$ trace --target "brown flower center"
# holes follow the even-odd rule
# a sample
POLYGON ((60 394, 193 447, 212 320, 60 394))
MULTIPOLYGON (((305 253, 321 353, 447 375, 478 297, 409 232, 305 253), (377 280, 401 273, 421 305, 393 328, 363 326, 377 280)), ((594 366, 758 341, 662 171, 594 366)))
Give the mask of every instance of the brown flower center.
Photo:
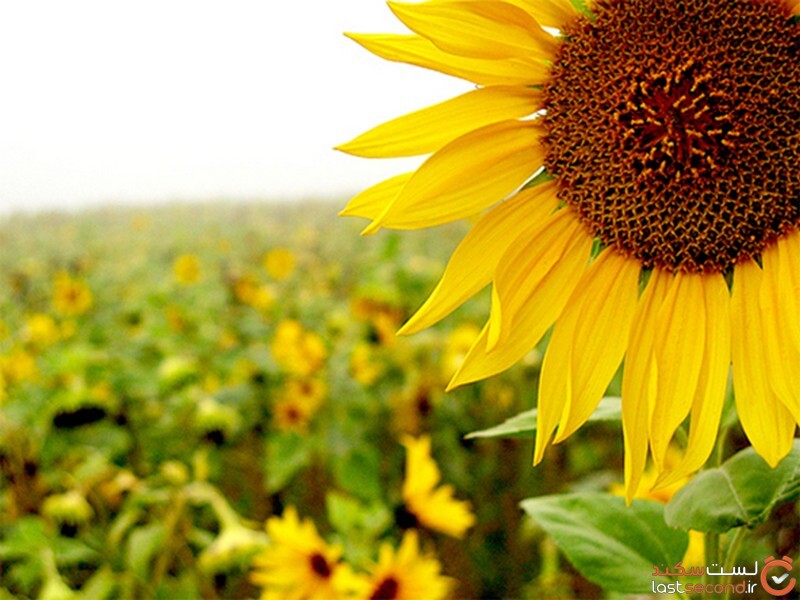
POLYGON ((319 553, 315 553, 310 558, 310 563, 312 571, 321 578, 328 579, 332 574, 332 569, 325 557, 319 553))
POLYGON ((399 582, 393 577, 388 577, 382 580, 370 597, 370 600, 395 600, 399 594, 399 582))
POLYGON ((558 180, 560 198, 576 210, 580 218, 603 243, 640 260, 646 268, 656 266, 672 271, 720 272, 746 257, 758 257, 765 246, 800 223, 800 59, 800 26, 793 21, 783 0, 597 0, 593 19, 582 17, 568 25, 549 81, 545 87, 547 168, 558 180))

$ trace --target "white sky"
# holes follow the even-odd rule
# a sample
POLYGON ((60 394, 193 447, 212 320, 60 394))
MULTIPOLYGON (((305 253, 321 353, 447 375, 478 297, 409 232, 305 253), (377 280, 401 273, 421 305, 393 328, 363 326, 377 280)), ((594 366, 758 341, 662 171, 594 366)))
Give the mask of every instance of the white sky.
POLYGON ((113 0, 0 1, 0 211, 46 207, 70 207, 99 203, 226 198, 280 199, 345 196, 383 178, 410 168, 407 161, 359 159, 332 151, 332 147, 385 120, 467 90, 469 84, 414 67, 381 61, 342 36, 342 31, 371 32, 403 31, 382 0, 138 0, 132 3, 113 0))

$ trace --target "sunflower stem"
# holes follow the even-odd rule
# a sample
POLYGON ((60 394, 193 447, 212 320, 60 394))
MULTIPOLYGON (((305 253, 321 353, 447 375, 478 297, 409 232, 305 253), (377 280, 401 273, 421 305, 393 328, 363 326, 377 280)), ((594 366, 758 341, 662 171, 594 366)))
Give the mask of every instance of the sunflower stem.
MULTIPOLYGON (((725 571, 730 572, 732 571, 738 556, 741 545, 746 533, 746 527, 739 527, 733 536, 728 545, 725 557, 724 566, 725 571)), ((726 587, 725 600, 729 599, 731 595, 731 588, 726 587)), ((725 583, 730 583, 732 578, 729 574, 725 583)))
MULTIPOLYGON (((713 565, 718 565, 720 560, 719 557, 719 534, 712 532, 706 532, 704 538, 705 563, 707 568, 713 565)), ((707 584, 711 583, 708 572, 706 571, 703 576, 703 583, 707 584)))
POLYGON ((718 467, 723 463, 727 441, 727 437, 731 427, 722 427, 719 432, 716 448, 713 457, 714 467, 718 467))

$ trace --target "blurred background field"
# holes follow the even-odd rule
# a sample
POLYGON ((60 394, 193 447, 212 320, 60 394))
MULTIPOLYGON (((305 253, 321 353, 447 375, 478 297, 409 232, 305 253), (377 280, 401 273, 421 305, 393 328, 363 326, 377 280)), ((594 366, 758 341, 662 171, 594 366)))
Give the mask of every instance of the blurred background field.
POLYGON ((462 224, 411 233, 358 237, 362 223, 336 217, 335 204, 286 204, 206 204, 9 216, 0 221, 0 590, 0 597, 83 597, 236 598, 260 595, 251 578, 253 557, 266 545, 265 520, 292 507, 312 521, 326 542, 343 546, 344 558, 358 572, 374 562, 382 542, 398 547, 404 528, 418 528, 422 546, 456 582, 456 597, 593 596, 598 590, 573 573, 546 537, 524 519, 517 503, 526 497, 572 489, 605 489, 620 478, 621 438, 613 424, 583 428, 567 446, 555 448, 540 469, 530 469, 532 439, 466 439, 465 434, 492 426, 533 405, 541 355, 537 350, 504 375, 444 394, 446 383, 478 332, 489 298, 481 296, 432 329, 408 338, 393 334, 423 301, 468 225, 462 224), (405 473, 404 435, 430 437, 432 456, 457 499, 468 501, 477 521, 461 539, 408 520, 401 494, 405 473))

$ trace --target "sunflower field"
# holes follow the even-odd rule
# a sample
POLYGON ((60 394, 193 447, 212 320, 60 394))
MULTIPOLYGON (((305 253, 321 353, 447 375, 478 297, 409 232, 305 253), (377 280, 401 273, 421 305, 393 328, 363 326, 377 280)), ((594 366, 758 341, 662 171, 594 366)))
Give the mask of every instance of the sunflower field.
MULTIPOLYGON (((6 217, 0 229, 0 597, 77 598, 600 598, 648 589, 653 564, 703 565, 703 537, 684 530, 724 532, 748 524, 749 541, 739 558, 798 551, 795 505, 799 449, 774 472, 747 449, 733 458, 760 472, 760 493, 746 497, 745 514, 705 516, 685 481, 624 506, 618 379, 587 426, 550 451, 542 466, 531 468, 540 348, 502 375, 445 393, 445 386, 477 335, 490 298, 482 295, 436 327, 411 337, 394 334, 426 298, 467 226, 464 222, 413 234, 385 232, 365 240, 357 235, 358 223, 336 217, 336 205, 181 205, 152 209, 119 209, 6 217), (761 524, 776 506, 778 516, 761 524)), ((727 438, 726 455, 746 445, 736 425, 727 438)))

